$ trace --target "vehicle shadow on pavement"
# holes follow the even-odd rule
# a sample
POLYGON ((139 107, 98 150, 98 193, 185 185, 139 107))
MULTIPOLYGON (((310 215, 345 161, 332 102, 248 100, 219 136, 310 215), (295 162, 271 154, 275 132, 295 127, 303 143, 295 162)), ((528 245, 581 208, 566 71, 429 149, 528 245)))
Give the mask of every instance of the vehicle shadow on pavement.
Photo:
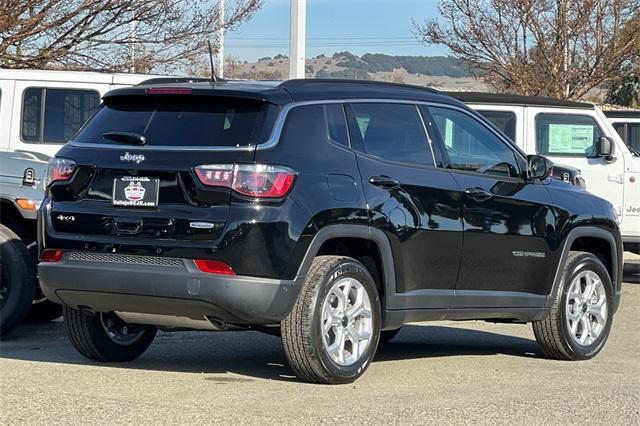
POLYGON ((380 347, 374 361, 389 361, 406 359, 440 357, 464 355, 506 355, 522 357, 543 357, 542 353, 535 340, 480 330, 434 325, 425 326, 411 325, 406 325, 392 341, 380 347))
MULTIPOLYGON (((141 370, 192 373, 201 373, 206 380, 223 383, 261 379, 298 381, 289 367, 280 338, 255 332, 194 332, 160 333, 147 352, 134 362, 120 363, 98 363, 86 359, 76 352, 66 338, 63 323, 59 320, 49 324, 25 324, 19 327, 0 344, 0 358, 37 362, 80 365, 141 370), (246 378, 237 378, 226 376, 208 376, 233 372, 246 378)), ((495 355, 500 354, 523 357, 539 357, 542 353, 534 340, 484 331, 436 325, 406 325, 393 340, 379 348, 374 363, 378 362, 464 355, 495 355)))

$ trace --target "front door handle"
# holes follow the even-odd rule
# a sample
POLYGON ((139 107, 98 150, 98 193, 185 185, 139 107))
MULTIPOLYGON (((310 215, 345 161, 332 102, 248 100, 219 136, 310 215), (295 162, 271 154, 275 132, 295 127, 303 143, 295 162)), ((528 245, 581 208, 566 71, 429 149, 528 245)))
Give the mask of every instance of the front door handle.
POLYGON ((482 202, 492 198, 493 194, 483 189, 479 188, 468 188, 463 192, 466 192, 464 193, 477 201, 482 202))
POLYGON ((393 187, 398 186, 400 185, 399 181, 398 181, 387 176, 374 176, 370 177, 369 181, 372 185, 379 186, 385 188, 389 188, 393 187))

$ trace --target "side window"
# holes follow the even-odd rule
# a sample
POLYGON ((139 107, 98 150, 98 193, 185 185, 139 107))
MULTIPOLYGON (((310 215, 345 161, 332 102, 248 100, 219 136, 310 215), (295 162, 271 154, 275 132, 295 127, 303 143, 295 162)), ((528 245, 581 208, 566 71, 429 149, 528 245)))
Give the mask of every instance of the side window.
POLYGON ((22 140, 27 143, 63 143, 72 138, 79 129, 98 107, 100 102, 99 94, 95 91, 88 90, 42 88, 29 88, 24 91, 22 110, 22 117, 21 130, 22 140))
POLYGON ((427 166, 434 166, 434 161, 424 127, 416 106, 409 104, 377 103, 354 103, 347 106, 351 138, 355 148, 361 151, 384 160, 427 166))
POLYGON ((325 105, 312 105, 295 107, 288 113, 282 133, 281 140, 285 143, 304 143, 310 147, 312 151, 314 144, 332 142, 345 146, 349 145, 345 116, 342 105, 338 104, 327 104, 325 105))
POLYGON ((513 141, 515 141, 516 131, 516 113, 509 111, 498 111, 478 110, 478 112, 486 118, 513 141))
POLYGON ((614 128, 624 142, 627 143, 627 140, 626 127, 625 123, 614 123, 612 124, 614 128))
POLYGON ((536 116, 535 120, 537 153, 542 155, 557 156, 570 156, 591 157, 595 156, 595 149, 596 143, 603 134, 593 117, 587 115, 567 114, 553 114, 541 113, 536 116))
POLYGON ((627 128, 628 126, 628 137, 626 141, 627 145, 635 149, 636 151, 640 151, 640 123, 628 123, 627 128))
POLYGON ((450 161, 449 167, 453 169, 507 177, 520 177, 519 168, 513 151, 506 143, 501 140, 483 124, 469 115, 454 109, 435 107, 427 107, 429 117, 435 124, 432 128, 436 129, 447 153, 450 161))

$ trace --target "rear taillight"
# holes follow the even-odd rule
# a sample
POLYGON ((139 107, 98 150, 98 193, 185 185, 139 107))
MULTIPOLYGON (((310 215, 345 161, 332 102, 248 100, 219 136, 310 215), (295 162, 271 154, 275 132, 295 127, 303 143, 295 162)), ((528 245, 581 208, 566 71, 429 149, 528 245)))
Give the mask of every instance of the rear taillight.
POLYGON ((41 252, 40 257, 40 262, 57 262, 61 261, 64 253, 62 250, 54 249, 46 249, 41 252))
POLYGON ((235 164, 237 165, 204 165, 196 167, 195 171, 201 183, 208 186, 229 188, 242 195, 258 198, 280 198, 286 195, 291 189, 294 183, 296 176, 296 172, 286 167, 259 164, 255 165, 235 164))
POLYGON ((235 275, 234 270, 230 266, 223 262, 214 260, 194 260, 196 267, 202 272, 215 274, 228 275, 235 275))
POLYGON ((62 181, 69 180, 73 174, 76 164, 74 161, 61 158, 52 158, 48 164, 47 172, 44 179, 44 186, 47 187, 52 183, 58 181, 62 181))

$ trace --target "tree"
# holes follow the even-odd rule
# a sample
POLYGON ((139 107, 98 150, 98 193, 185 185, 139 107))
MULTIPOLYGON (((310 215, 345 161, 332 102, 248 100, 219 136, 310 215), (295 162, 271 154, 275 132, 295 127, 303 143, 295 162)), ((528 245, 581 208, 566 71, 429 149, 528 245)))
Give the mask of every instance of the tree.
POLYGON ((632 108, 640 108, 640 74, 635 74, 619 80, 614 81, 609 87, 608 90, 606 102, 609 103, 632 108))
MULTIPOLYGON (((611 81, 609 85, 606 102, 623 106, 635 108, 640 108, 640 57, 636 57, 635 63, 628 65, 629 73, 611 81)), ((632 37, 640 31, 640 13, 630 23, 625 26, 625 30, 628 37, 632 37)), ((636 38, 636 49, 640 52, 640 39, 636 38)))
MULTIPOLYGON (((200 56, 207 54, 207 40, 215 37, 215 33, 221 27, 219 20, 221 10, 218 2, 207 0, 0 0, 0 66, 7 68, 55 68, 91 70, 148 72, 155 71, 169 72, 187 66, 200 56)), ((231 28, 248 19, 262 4, 262 0, 235 0, 225 12, 224 28, 231 28)))
POLYGON ((242 68, 240 60, 238 56, 232 55, 227 55, 224 60, 225 62, 224 69, 224 73, 226 78, 239 78, 241 69, 242 68))
POLYGON ((447 46, 452 53, 466 64, 475 75, 484 79, 489 85, 498 90, 528 95, 538 95, 577 100, 602 83, 632 73, 629 67, 640 55, 638 44, 640 31, 629 31, 629 25, 637 21, 640 12, 640 0, 441 0, 439 7, 444 22, 433 19, 414 25, 417 36, 426 44, 441 44, 447 46))

